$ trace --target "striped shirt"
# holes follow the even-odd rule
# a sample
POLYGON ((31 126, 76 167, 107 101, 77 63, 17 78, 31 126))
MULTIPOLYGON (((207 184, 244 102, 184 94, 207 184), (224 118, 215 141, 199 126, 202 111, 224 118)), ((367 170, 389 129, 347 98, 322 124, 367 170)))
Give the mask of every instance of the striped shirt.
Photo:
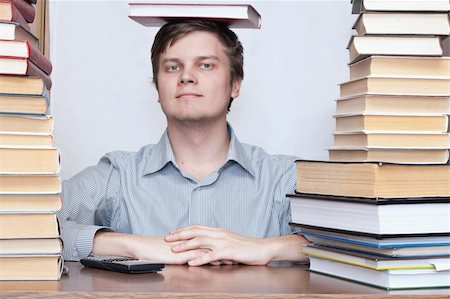
POLYGON ((201 180, 182 172, 177 165, 167 133, 163 135, 157 144, 144 146, 137 152, 111 152, 102 157, 96 166, 90 167, 63 183, 63 209, 58 215, 61 227, 61 234, 64 244, 63 256, 68 260, 77 260, 91 254, 94 235, 100 229, 109 229, 117 232, 153 236, 164 236, 174 229, 196 224, 222 228, 246 236, 263 238, 290 234, 294 230, 288 226, 291 217, 289 201, 285 195, 294 192, 296 175, 295 157, 269 155, 259 147, 240 143, 229 126, 230 142, 226 161, 222 167, 201 180))

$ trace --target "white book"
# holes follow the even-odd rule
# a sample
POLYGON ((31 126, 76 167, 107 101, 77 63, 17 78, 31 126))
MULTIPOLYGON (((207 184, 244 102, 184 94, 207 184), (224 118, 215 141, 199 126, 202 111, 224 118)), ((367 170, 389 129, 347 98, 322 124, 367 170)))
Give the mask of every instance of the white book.
POLYGON ((310 270, 316 272, 365 284, 381 288, 390 289, 404 289, 427 288, 433 288, 450 287, 450 271, 438 271, 431 269, 419 269, 397 270, 387 270, 381 271, 334 261, 314 257, 310 257, 310 270))
POLYGON ((168 21, 178 19, 206 19, 225 23, 234 28, 248 28, 259 29, 261 26, 261 15, 250 5, 226 4, 194 4, 172 3, 161 2, 157 3, 129 3, 129 17, 135 21, 145 26, 152 27, 159 27, 163 25, 168 21))

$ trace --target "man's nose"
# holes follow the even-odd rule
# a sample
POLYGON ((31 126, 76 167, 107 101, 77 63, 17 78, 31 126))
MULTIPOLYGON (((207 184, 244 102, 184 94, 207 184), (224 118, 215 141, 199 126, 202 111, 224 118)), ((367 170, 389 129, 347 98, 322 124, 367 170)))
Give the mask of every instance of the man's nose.
POLYGON ((189 83, 194 84, 197 82, 195 74, 192 68, 185 67, 181 73, 180 75, 179 82, 180 85, 187 84, 189 83))

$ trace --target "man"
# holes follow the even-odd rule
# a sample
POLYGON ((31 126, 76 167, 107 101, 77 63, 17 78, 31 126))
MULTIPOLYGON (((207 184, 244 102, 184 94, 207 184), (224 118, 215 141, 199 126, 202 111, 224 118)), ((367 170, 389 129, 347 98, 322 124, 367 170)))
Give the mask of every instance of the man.
POLYGON ((300 248, 307 241, 291 231, 288 225, 290 219, 289 203, 284 194, 294 191, 295 177, 295 165, 292 158, 271 156, 259 148, 240 143, 227 123, 226 116, 232 100, 239 95, 243 74, 243 49, 236 35, 225 25, 209 21, 179 21, 166 24, 157 34, 152 49, 152 59, 154 79, 162 109, 167 119, 167 130, 157 145, 146 145, 136 153, 120 152, 109 153, 101 159, 97 166, 87 169, 63 184, 63 209, 60 214, 65 258, 77 260, 89 254, 130 256, 142 259, 151 259, 166 263, 192 265, 241 263, 255 265, 263 265, 276 260, 301 260, 305 258, 300 248))

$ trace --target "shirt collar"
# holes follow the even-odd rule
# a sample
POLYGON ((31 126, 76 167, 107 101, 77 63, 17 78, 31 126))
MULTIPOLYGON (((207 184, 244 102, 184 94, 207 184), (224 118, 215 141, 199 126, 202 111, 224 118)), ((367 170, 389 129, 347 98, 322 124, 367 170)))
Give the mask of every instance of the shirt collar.
MULTIPOLYGON (((167 129, 162 136, 159 141, 153 148, 149 158, 147 159, 147 163, 143 170, 143 175, 154 173, 162 169, 167 163, 172 162, 173 166, 177 166, 173 152, 168 135, 167 129)), ((229 161, 233 161, 239 164, 242 168, 248 172, 253 176, 255 176, 254 169, 251 162, 250 158, 247 154, 242 143, 241 144, 235 135, 233 130, 229 124, 227 124, 227 128, 230 139, 230 143, 228 151, 227 158, 225 164, 229 161)))

